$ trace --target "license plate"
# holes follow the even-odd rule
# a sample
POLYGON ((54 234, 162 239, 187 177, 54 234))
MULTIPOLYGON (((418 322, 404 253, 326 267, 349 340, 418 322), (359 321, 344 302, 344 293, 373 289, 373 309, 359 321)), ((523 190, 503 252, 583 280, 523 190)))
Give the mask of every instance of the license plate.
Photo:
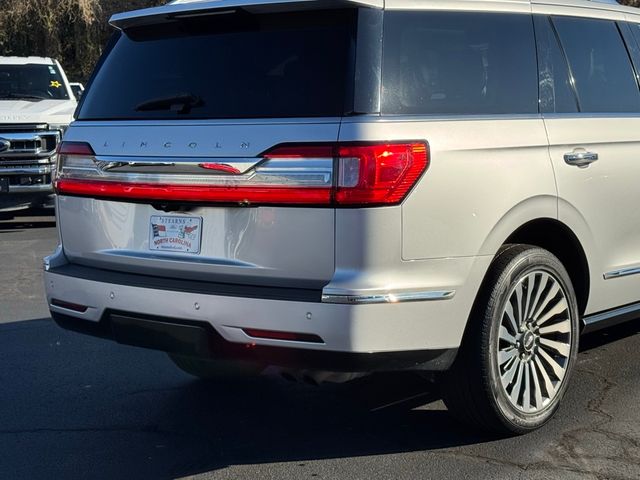
POLYGON ((151 216, 150 221, 150 239, 149 246, 150 250, 183 253, 196 254, 200 253, 200 248, 202 233, 202 217, 168 216, 151 216))
POLYGON ((9 191, 9 178, 5 177, 4 178, 0 178, 0 193, 8 193, 9 191))

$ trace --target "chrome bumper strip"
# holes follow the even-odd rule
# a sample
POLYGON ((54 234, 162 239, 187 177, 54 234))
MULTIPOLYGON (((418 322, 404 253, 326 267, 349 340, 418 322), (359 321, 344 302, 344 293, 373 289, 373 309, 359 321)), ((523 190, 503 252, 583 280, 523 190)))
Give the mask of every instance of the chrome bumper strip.
POLYGON ((376 304, 387 304, 411 302, 447 300, 453 298, 456 292, 453 290, 445 291, 422 291, 390 293, 350 295, 325 293, 322 297, 322 303, 343 304, 355 305, 376 304))
POLYGON ((8 167, 6 168, 0 167, 0 176, 14 176, 23 175, 27 176, 32 175, 43 175, 50 174, 52 170, 50 165, 41 165, 43 166, 23 167, 8 167))
POLYGON ((53 193, 53 186, 50 184, 39 184, 35 185, 9 185, 9 193, 53 193))

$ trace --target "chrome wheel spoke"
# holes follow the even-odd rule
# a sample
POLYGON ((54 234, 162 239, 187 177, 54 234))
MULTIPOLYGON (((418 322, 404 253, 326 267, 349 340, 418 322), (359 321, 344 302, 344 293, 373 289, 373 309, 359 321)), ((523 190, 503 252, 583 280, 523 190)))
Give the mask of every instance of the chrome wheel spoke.
POLYGON ((541 347, 538 351, 540 355, 545 361, 553 371, 554 374, 558 380, 562 379, 564 375, 564 368, 543 349, 541 347))
POLYGON ((523 377, 523 366, 521 362, 517 362, 517 368, 518 366, 517 375, 517 379, 515 384, 511 392, 510 398, 514 405, 518 405, 518 399, 520 395, 521 386, 523 377))
POLYGON ((524 376, 523 395, 522 406, 525 411, 529 411, 531 408, 531 399, 530 376, 530 366, 529 362, 523 363, 524 376))
POLYGON ((540 335, 556 334, 567 334, 571 332, 571 321, 567 319, 561 322, 544 326, 539 329, 540 335))
POLYGON ((505 372, 502 376, 502 382, 505 387, 511 384, 518 370, 519 361, 517 357, 511 363, 506 365, 505 372))
POLYGON ((555 387, 548 374, 548 373, 537 356, 535 362, 537 369, 544 384, 547 395, 548 398, 552 398, 555 393, 555 387))
POLYGON ((552 283, 551 287, 545 297, 537 306, 532 315, 535 321, 538 317, 545 309, 552 300, 557 296, 560 291, 560 287, 558 283, 551 279, 552 283))
POLYGON ((503 365, 513 358, 518 355, 518 350, 514 348, 508 350, 500 351, 498 355, 498 362, 501 367, 503 365))
POLYGON ((539 270, 527 274, 514 285, 505 303, 497 333, 496 361, 503 391, 509 400, 512 406, 524 413, 536 413, 546 408, 555 397, 565 376, 571 351, 573 332, 571 313, 566 294, 558 280, 548 271, 539 270))
POLYGON ((535 297, 531 305, 530 310, 530 317, 537 308, 539 304, 541 295, 546 288, 549 277, 550 278, 547 274, 543 273, 540 276, 540 282, 537 289, 535 297))
POLYGON ((526 284, 526 289, 527 293, 525 302, 524 311, 524 317, 529 319, 531 308, 531 300, 533 288, 535 284, 535 274, 531 274, 525 278, 526 284))
POLYGON ((515 336, 510 333, 504 325, 501 325, 500 329, 499 338, 502 340, 506 342, 510 345, 515 347, 516 343, 516 339, 515 336))
POLYGON ((508 301, 505 310, 504 314, 508 319, 509 321, 509 325, 512 327, 512 331, 516 334, 519 330, 518 324, 510 301, 508 301))
POLYGON ((534 401, 535 403, 534 408, 539 409, 543 407, 543 402, 540 382, 539 378, 540 374, 539 374, 536 361, 530 363, 532 375, 533 383, 534 401))
MULTIPOLYGON (((541 345, 543 345, 549 348, 554 350, 561 355, 566 358, 570 355, 570 345, 561 342, 550 340, 546 338, 541 338, 540 341, 541 345)), ((544 349, 540 349, 540 351, 544 351, 544 349)))
POLYGON ((516 287, 515 291, 516 297, 516 305, 517 317, 518 325, 521 326, 525 321, 524 315, 525 313, 523 303, 523 282, 519 282, 516 287))
POLYGON ((555 316, 567 311, 568 309, 568 305, 564 297, 558 301, 556 305, 546 312, 544 315, 537 319, 534 319, 534 324, 538 326, 543 324, 555 316))

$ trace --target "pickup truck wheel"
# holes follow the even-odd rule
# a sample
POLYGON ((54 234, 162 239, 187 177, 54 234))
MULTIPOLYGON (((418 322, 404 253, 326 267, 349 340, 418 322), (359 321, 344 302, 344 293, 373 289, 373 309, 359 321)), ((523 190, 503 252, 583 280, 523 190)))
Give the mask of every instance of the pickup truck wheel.
POLYGON ((264 369, 263 365, 249 362, 207 359, 200 358, 168 353, 169 357, 178 368, 191 375, 203 379, 220 379, 236 377, 256 376, 264 369))
POLYGON ((548 251, 525 245, 511 245, 503 249, 493 262, 472 315, 459 356, 451 369, 443 378, 443 398, 450 412, 461 420, 486 430, 504 434, 522 434, 542 426, 554 415, 566 391, 578 350, 579 316, 576 298, 569 276, 560 261, 548 251))

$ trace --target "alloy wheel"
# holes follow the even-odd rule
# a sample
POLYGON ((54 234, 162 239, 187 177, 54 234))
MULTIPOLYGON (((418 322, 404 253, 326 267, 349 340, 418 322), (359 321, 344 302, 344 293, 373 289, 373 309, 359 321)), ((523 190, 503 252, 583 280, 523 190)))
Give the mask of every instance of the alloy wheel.
POLYGON ((548 407, 558 393, 566 374, 570 358, 573 331, 571 313, 565 292, 559 281, 549 272, 542 269, 526 273, 510 291, 500 319, 496 360, 502 388, 512 406, 526 414, 536 414, 548 407))

